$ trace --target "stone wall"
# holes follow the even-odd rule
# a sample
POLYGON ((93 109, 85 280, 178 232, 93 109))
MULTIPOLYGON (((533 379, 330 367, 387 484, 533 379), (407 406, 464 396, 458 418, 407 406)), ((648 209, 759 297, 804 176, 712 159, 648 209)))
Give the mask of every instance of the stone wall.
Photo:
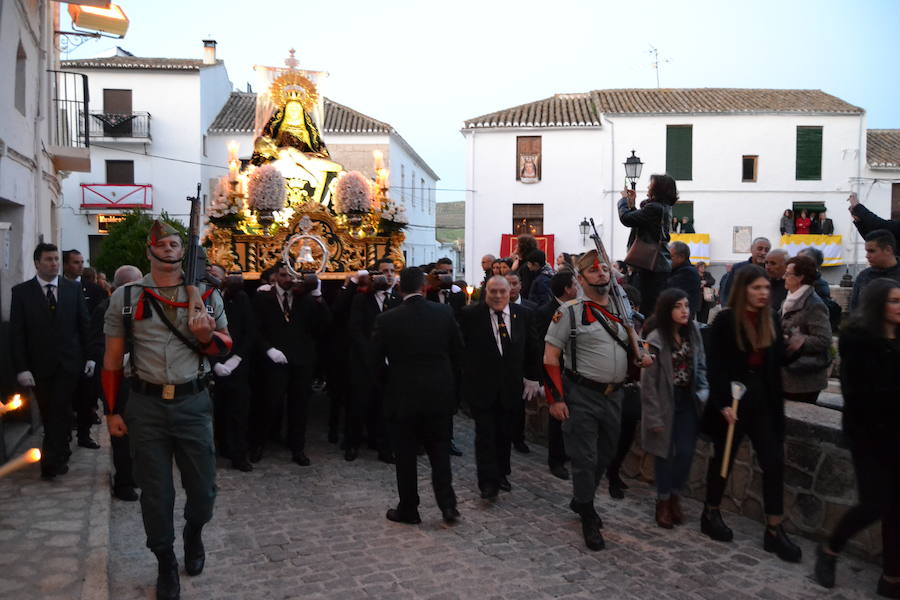
MULTIPOLYGON (((840 428, 841 413, 825 407, 786 401, 785 481, 785 526, 787 530, 815 540, 825 539, 847 509, 855 504, 857 498, 854 468, 840 428)), ((738 450, 722 504, 722 509, 764 522, 762 500, 762 473, 755 461, 751 445, 746 439, 738 450)), ((712 444, 700 440, 697 445, 687 496, 703 502, 705 495, 705 482, 707 467, 712 454, 712 444)), ((623 476, 653 482, 653 459, 639 447, 639 434, 622 468, 623 476)), ((848 545, 850 551, 871 560, 879 559, 882 550, 880 523, 857 535, 848 545)), ((529 403, 526 413, 529 436, 539 442, 546 443, 547 407, 542 401, 529 403)))

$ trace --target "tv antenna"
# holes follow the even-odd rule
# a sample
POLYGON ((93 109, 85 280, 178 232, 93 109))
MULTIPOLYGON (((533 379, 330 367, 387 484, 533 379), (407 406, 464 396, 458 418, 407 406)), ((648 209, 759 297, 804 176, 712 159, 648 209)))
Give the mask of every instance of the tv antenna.
MULTIPOLYGON (((656 74, 656 78, 657 88, 660 88, 660 80, 659 76, 660 66, 659 50, 651 44, 649 52, 653 56, 654 60, 652 64, 656 74)), ((664 63, 668 63, 671 61, 665 58, 661 60, 664 63)))

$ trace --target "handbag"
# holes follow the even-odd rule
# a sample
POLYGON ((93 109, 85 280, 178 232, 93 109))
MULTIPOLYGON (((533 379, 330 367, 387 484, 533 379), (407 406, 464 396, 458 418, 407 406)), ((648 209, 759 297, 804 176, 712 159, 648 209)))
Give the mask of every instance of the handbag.
POLYGON ((659 243, 651 243, 644 241, 637 236, 628 251, 624 260, 625 263, 634 267, 649 271, 653 271, 659 256, 659 243))
POLYGON ((812 373, 824 370, 831 366, 832 360, 830 352, 826 351, 815 355, 803 355, 786 365, 785 368, 789 373, 798 374, 812 373))

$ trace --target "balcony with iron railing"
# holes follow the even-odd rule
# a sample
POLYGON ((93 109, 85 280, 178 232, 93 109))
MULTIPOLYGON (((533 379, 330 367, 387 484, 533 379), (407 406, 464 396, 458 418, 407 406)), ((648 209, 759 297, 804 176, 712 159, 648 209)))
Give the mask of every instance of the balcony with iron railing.
POLYGON ((82 194, 81 209, 90 211, 95 210, 106 212, 129 210, 149 210, 153 208, 151 184, 134 184, 80 183, 82 194))
POLYGON ((95 141, 114 141, 145 142, 151 140, 150 121, 151 115, 147 112, 111 113, 100 111, 91 111, 89 121, 90 128, 89 133, 91 139, 95 141))
POLYGON ((62 171, 90 172, 90 139, 87 133, 88 128, 89 97, 87 76, 79 73, 50 70, 50 115, 50 138, 47 150, 56 169, 62 171))

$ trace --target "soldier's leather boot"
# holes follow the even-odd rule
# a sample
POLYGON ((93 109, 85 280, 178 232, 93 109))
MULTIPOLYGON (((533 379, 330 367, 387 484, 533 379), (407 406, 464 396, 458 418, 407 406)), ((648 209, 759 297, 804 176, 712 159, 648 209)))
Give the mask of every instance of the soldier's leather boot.
POLYGON ((583 535, 586 546, 593 551, 598 551, 605 548, 605 542, 599 530, 601 521, 592 503, 577 503, 572 507, 581 517, 583 535))
POLYGON ((197 525, 187 522, 183 531, 185 566, 186 573, 192 576, 200 574, 203 570, 205 563, 205 551, 201 534, 203 525, 197 525))
POLYGON ((180 596, 180 584, 177 560, 173 549, 171 547, 165 551, 155 553, 158 561, 158 575, 156 585, 156 596, 157 600, 179 600, 180 596))

